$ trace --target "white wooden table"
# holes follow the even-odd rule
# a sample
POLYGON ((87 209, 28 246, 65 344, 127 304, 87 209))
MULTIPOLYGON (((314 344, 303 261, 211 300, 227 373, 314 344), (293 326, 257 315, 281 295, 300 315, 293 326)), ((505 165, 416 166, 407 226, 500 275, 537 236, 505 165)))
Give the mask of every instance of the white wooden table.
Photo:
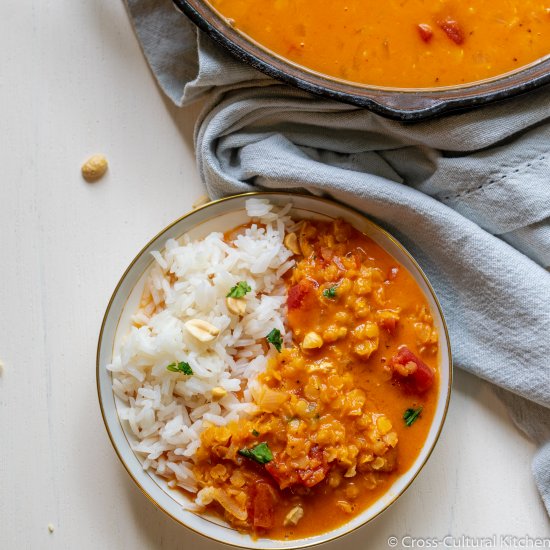
MULTIPOLYGON (((0 244, 1 260, 0 309, 0 358, 6 365, 0 380, 0 549, 5 550, 36 549, 223 548, 187 531, 155 508, 136 488, 119 463, 107 437, 98 408, 95 380, 95 351, 101 319, 110 294, 129 261, 151 236, 190 208, 192 201, 204 193, 194 163, 192 129, 199 107, 177 110, 160 94, 147 67, 120 0, 3 0, 0 22, 0 169, 0 244), (96 184, 85 184, 79 173, 81 162, 94 152, 103 152, 111 162, 107 178, 96 184)), ((397 504, 372 524, 326 548, 385 549, 390 535, 422 537, 508 535, 550 537, 549 523, 529 471, 534 448, 514 429, 504 410, 485 383, 457 371, 452 405, 441 441, 419 478, 397 504)), ((412 545, 412 539, 406 539, 396 547, 412 545)))

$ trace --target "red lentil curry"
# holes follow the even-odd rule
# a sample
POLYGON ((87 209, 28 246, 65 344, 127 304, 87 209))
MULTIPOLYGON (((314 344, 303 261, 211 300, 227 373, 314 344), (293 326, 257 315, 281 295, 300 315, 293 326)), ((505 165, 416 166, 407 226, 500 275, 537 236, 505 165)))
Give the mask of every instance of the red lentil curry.
POLYGON ((333 222, 305 221, 297 234, 288 234, 284 243, 295 253, 296 265, 288 276, 288 328, 293 334, 293 345, 285 348, 276 330, 266 340, 279 351, 255 384, 252 394, 260 412, 249 419, 223 426, 210 425, 201 435, 201 446, 196 454, 195 474, 201 487, 209 488, 208 507, 241 531, 277 539, 301 538, 328 531, 348 521, 381 496, 394 480, 412 465, 426 439, 436 406, 438 378, 438 337, 426 299, 411 275, 377 244, 340 219, 333 222))
POLYGON ((538 0, 470 0, 466 2, 459 0, 390 0, 383 2, 372 0, 347 0, 343 2, 324 0, 263 0, 257 3, 246 0, 210 0, 211 4, 237 28, 270 50, 298 64, 321 73, 358 83, 405 88, 446 86, 473 82, 505 73, 526 65, 550 53, 550 3, 538 0))

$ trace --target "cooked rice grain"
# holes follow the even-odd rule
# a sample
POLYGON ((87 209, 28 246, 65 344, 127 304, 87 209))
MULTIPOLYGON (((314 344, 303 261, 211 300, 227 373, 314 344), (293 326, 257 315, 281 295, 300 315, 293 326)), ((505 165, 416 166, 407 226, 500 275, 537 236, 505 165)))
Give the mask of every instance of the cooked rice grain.
POLYGON ((245 206, 253 224, 227 244, 222 233, 212 233, 196 243, 184 235, 179 241, 169 239, 163 252, 152 252, 155 263, 150 272, 139 311, 133 317, 133 326, 107 368, 113 373, 113 391, 123 402, 118 408, 121 419, 126 422, 135 438, 134 451, 143 457, 143 466, 168 479, 170 486, 179 486, 189 491, 197 491, 192 469, 193 456, 200 445, 200 434, 208 424, 223 425, 255 411, 250 389, 254 377, 264 370, 269 356, 275 350, 265 348, 265 336, 275 327, 285 336, 286 288, 281 278, 294 264, 292 254, 283 244, 285 228, 294 224, 288 216, 290 203, 280 212, 266 200, 248 199, 245 206), (245 315, 241 318, 228 312, 225 298, 230 289, 240 281, 246 281, 253 289, 243 298, 247 304, 245 315), (207 321, 221 332, 212 342, 201 343, 187 331, 183 324, 192 319, 207 321), (190 376, 170 372, 165 367, 174 362, 188 362, 194 373, 190 376), (219 400, 212 400, 212 389, 222 387, 229 393, 219 400))

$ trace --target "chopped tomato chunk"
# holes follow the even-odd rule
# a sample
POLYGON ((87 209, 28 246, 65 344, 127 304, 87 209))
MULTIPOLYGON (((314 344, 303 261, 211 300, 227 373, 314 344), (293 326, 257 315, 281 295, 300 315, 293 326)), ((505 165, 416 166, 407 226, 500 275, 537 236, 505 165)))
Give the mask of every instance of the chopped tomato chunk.
POLYGON ((449 18, 442 20, 438 21, 439 26, 452 41, 459 45, 464 42, 464 33, 458 22, 456 20, 449 18))
POLYGON ((289 288, 288 293, 287 302, 288 310, 300 308, 304 299, 311 289, 311 285, 304 279, 297 284, 289 288))
POLYGON ((274 525, 274 513, 277 496, 274 488, 269 483, 260 480, 256 482, 251 493, 251 505, 249 508, 249 512, 252 517, 254 528, 271 529, 274 525))
POLYGON ((265 466, 266 471, 273 477, 281 489, 283 489, 299 483, 299 478, 296 470, 291 470, 287 464, 281 461, 276 457, 265 466))
POLYGON ((390 361, 390 366, 395 374, 410 382, 414 389, 420 393, 424 392, 430 388, 433 384, 435 376, 435 371, 419 358, 411 352, 407 346, 401 346, 397 354, 392 357, 390 361))
POLYGON ((427 43, 432 39, 433 35, 433 31, 430 25, 421 23, 417 25, 417 29, 421 39, 425 42, 427 43))
POLYGON ((322 481, 326 476, 330 469, 330 465, 326 463, 322 451, 317 447, 313 447, 310 452, 310 466, 305 469, 294 469, 279 456, 275 456, 274 460, 268 463, 265 467, 268 473, 272 476, 282 489, 295 485, 301 485, 307 487, 313 487, 322 481))
POLYGON ((397 318, 393 317, 386 317, 380 320, 380 326, 390 334, 394 334, 397 326, 398 320, 397 318))
POLYGON ((332 249, 329 247, 322 247, 321 250, 321 255, 323 259, 327 262, 328 262, 332 259, 334 254, 332 249))
POLYGON ((311 469, 300 470, 299 475, 301 482, 301 484, 307 487, 312 487, 316 485, 322 481, 326 476, 330 467, 326 464, 323 464, 311 469))

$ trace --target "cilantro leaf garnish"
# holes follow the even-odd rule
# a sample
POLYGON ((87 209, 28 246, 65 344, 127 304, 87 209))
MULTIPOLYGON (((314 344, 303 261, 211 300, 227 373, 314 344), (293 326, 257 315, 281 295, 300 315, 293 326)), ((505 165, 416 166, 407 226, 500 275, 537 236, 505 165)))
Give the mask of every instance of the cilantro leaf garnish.
POLYGON ((260 434, 257 430, 253 429, 252 432, 251 432, 254 437, 258 437, 260 434))
POLYGON ((329 299, 333 299, 336 297, 336 293, 337 285, 335 285, 328 288, 323 291, 323 296, 329 299))
POLYGON ((412 408, 407 409, 403 415, 403 419, 404 419, 406 425, 409 427, 416 421, 423 409, 422 405, 416 409, 412 408))
POLYGON ((188 362, 183 362, 175 363, 176 362, 169 364, 166 368, 167 370, 171 372, 182 373, 186 375, 192 375, 194 374, 192 369, 188 362))
POLYGON ((247 293, 251 291, 252 289, 249 284, 245 281, 241 281, 234 285, 226 296, 226 297, 239 298, 244 297, 247 293))
POLYGON ((282 344, 282 339, 281 332, 277 329, 273 328, 266 337, 266 340, 273 345, 278 352, 281 352, 282 344))
POLYGON ((273 455, 266 442, 263 442, 250 449, 242 449, 237 452, 242 456, 248 458, 255 461, 260 464, 266 464, 273 460, 273 455))

